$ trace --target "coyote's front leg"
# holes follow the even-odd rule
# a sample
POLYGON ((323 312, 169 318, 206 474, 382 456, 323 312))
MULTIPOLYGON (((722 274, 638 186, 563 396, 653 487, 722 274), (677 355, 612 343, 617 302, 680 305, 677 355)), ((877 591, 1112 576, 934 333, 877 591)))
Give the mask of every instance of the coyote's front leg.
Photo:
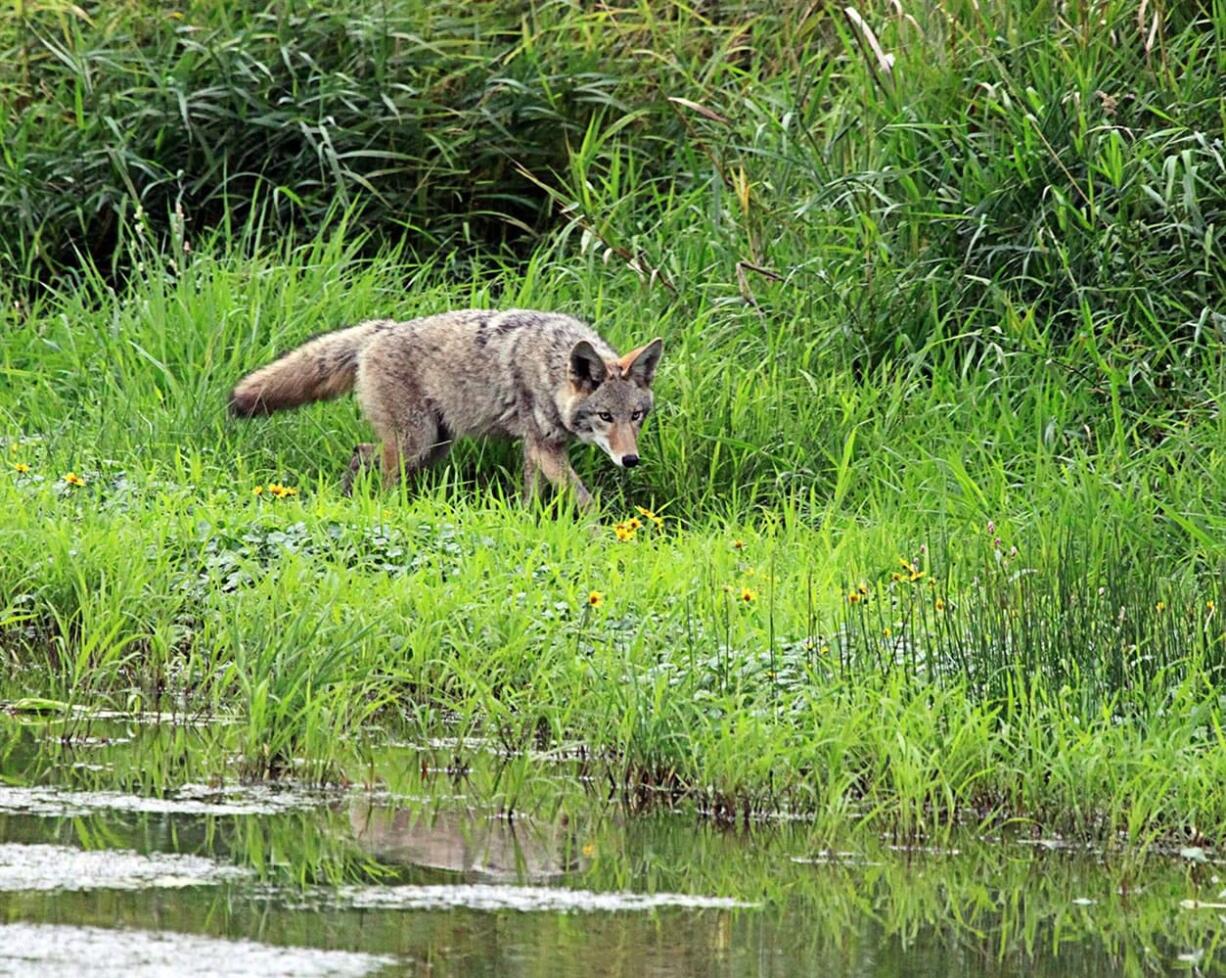
POLYGON ((592 504, 592 496, 569 463, 564 445, 524 440, 524 477, 525 481, 524 502, 529 504, 538 494, 542 475, 557 489, 571 488, 575 492, 576 500, 580 508, 586 508, 592 504))

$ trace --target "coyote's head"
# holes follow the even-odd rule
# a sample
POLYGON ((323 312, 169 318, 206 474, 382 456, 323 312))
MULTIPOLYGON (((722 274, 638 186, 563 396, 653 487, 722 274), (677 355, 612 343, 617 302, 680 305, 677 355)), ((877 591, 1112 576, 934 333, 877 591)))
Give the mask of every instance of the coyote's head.
POLYGON ((637 436, 642 424, 653 405, 651 386, 662 351, 662 340, 658 338, 616 360, 606 362, 586 340, 576 344, 570 355, 570 382, 574 393, 565 412, 566 426, 582 441, 598 445, 621 467, 632 467, 638 464, 637 436))

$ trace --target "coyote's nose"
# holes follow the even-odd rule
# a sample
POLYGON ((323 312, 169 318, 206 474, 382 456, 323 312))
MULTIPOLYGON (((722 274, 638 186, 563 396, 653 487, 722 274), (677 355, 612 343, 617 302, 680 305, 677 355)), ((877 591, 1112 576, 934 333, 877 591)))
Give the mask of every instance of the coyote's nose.
POLYGON ((637 465, 639 461, 639 457, 634 454, 627 454, 622 457, 621 461, 623 466, 627 468, 631 468, 637 465))

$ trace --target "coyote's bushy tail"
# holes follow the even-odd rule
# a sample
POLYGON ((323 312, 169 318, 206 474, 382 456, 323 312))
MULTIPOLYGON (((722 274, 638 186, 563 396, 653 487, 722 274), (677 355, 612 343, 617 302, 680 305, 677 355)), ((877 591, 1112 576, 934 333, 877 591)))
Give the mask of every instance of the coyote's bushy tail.
POLYGON ((355 326, 323 334, 310 340, 243 378, 231 392, 229 406, 231 413, 238 417, 251 417, 301 405, 308 402, 333 398, 351 390, 354 384, 360 351, 379 332, 393 323, 381 320, 364 322, 355 326))

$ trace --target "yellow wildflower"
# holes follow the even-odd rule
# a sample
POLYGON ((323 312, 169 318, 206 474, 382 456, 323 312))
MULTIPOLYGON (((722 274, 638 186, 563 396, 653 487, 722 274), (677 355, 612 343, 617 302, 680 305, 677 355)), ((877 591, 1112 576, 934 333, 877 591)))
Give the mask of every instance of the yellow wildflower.
POLYGON ((664 521, 662 517, 647 508, 640 506, 635 506, 636 510, 641 516, 650 521, 659 529, 663 527, 664 521))
POLYGON ((904 579, 903 575, 897 572, 891 573, 891 581, 895 583, 902 582, 904 579))
POLYGON ((17 473, 22 474, 28 473, 30 470, 30 466, 25 463, 18 462, 14 463, 13 467, 17 473))
POLYGON ((888 627, 883 629, 883 636, 887 638, 892 637, 892 629, 888 627))
POLYGON ((1166 603, 1163 601, 1158 601, 1155 605, 1155 611, 1159 613, 1163 613, 1166 609, 1166 603))
POLYGON ((934 606, 935 610, 939 613, 943 613, 946 609, 946 604, 943 599, 938 597, 934 602, 934 606))
POLYGON ((642 522, 636 517, 633 517, 626 521, 625 525, 632 531, 636 531, 643 526, 642 522))
POLYGON ((913 583, 918 581, 927 575, 925 571, 915 570, 910 575, 909 581, 913 583))
POLYGON ((75 487, 81 487, 86 485, 86 480, 78 475, 77 473, 71 471, 63 477, 63 480, 67 485, 75 487))
POLYGON ((614 529, 617 540, 623 542, 633 539, 635 534, 633 530, 630 529, 623 524, 616 524, 614 529))
POLYGON ((1215 610, 1216 606, 1215 602, 1211 599, 1206 602, 1206 610, 1211 613, 1215 610))
POLYGON ((604 594, 593 589, 588 596, 588 605, 592 607, 599 607, 604 601, 604 594))
POLYGON ((757 593, 748 587, 742 587, 740 594, 741 601, 747 604, 752 603, 757 600, 757 593))
POLYGON ((734 539, 731 545, 733 549, 739 551, 744 549, 744 541, 741 539, 734 539))
POLYGON ((263 494, 265 488, 261 485, 256 485, 252 490, 252 494, 255 496, 259 496, 263 494))
POLYGON ((867 596, 869 592, 869 587, 867 582, 861 581, 857 586, 857 591, 863 596, 867 596))
POLYGON ((857 604, 861 602, 863 597, 859 591, 853 591, 848 594, 847 599, 850 604, 857 604))

